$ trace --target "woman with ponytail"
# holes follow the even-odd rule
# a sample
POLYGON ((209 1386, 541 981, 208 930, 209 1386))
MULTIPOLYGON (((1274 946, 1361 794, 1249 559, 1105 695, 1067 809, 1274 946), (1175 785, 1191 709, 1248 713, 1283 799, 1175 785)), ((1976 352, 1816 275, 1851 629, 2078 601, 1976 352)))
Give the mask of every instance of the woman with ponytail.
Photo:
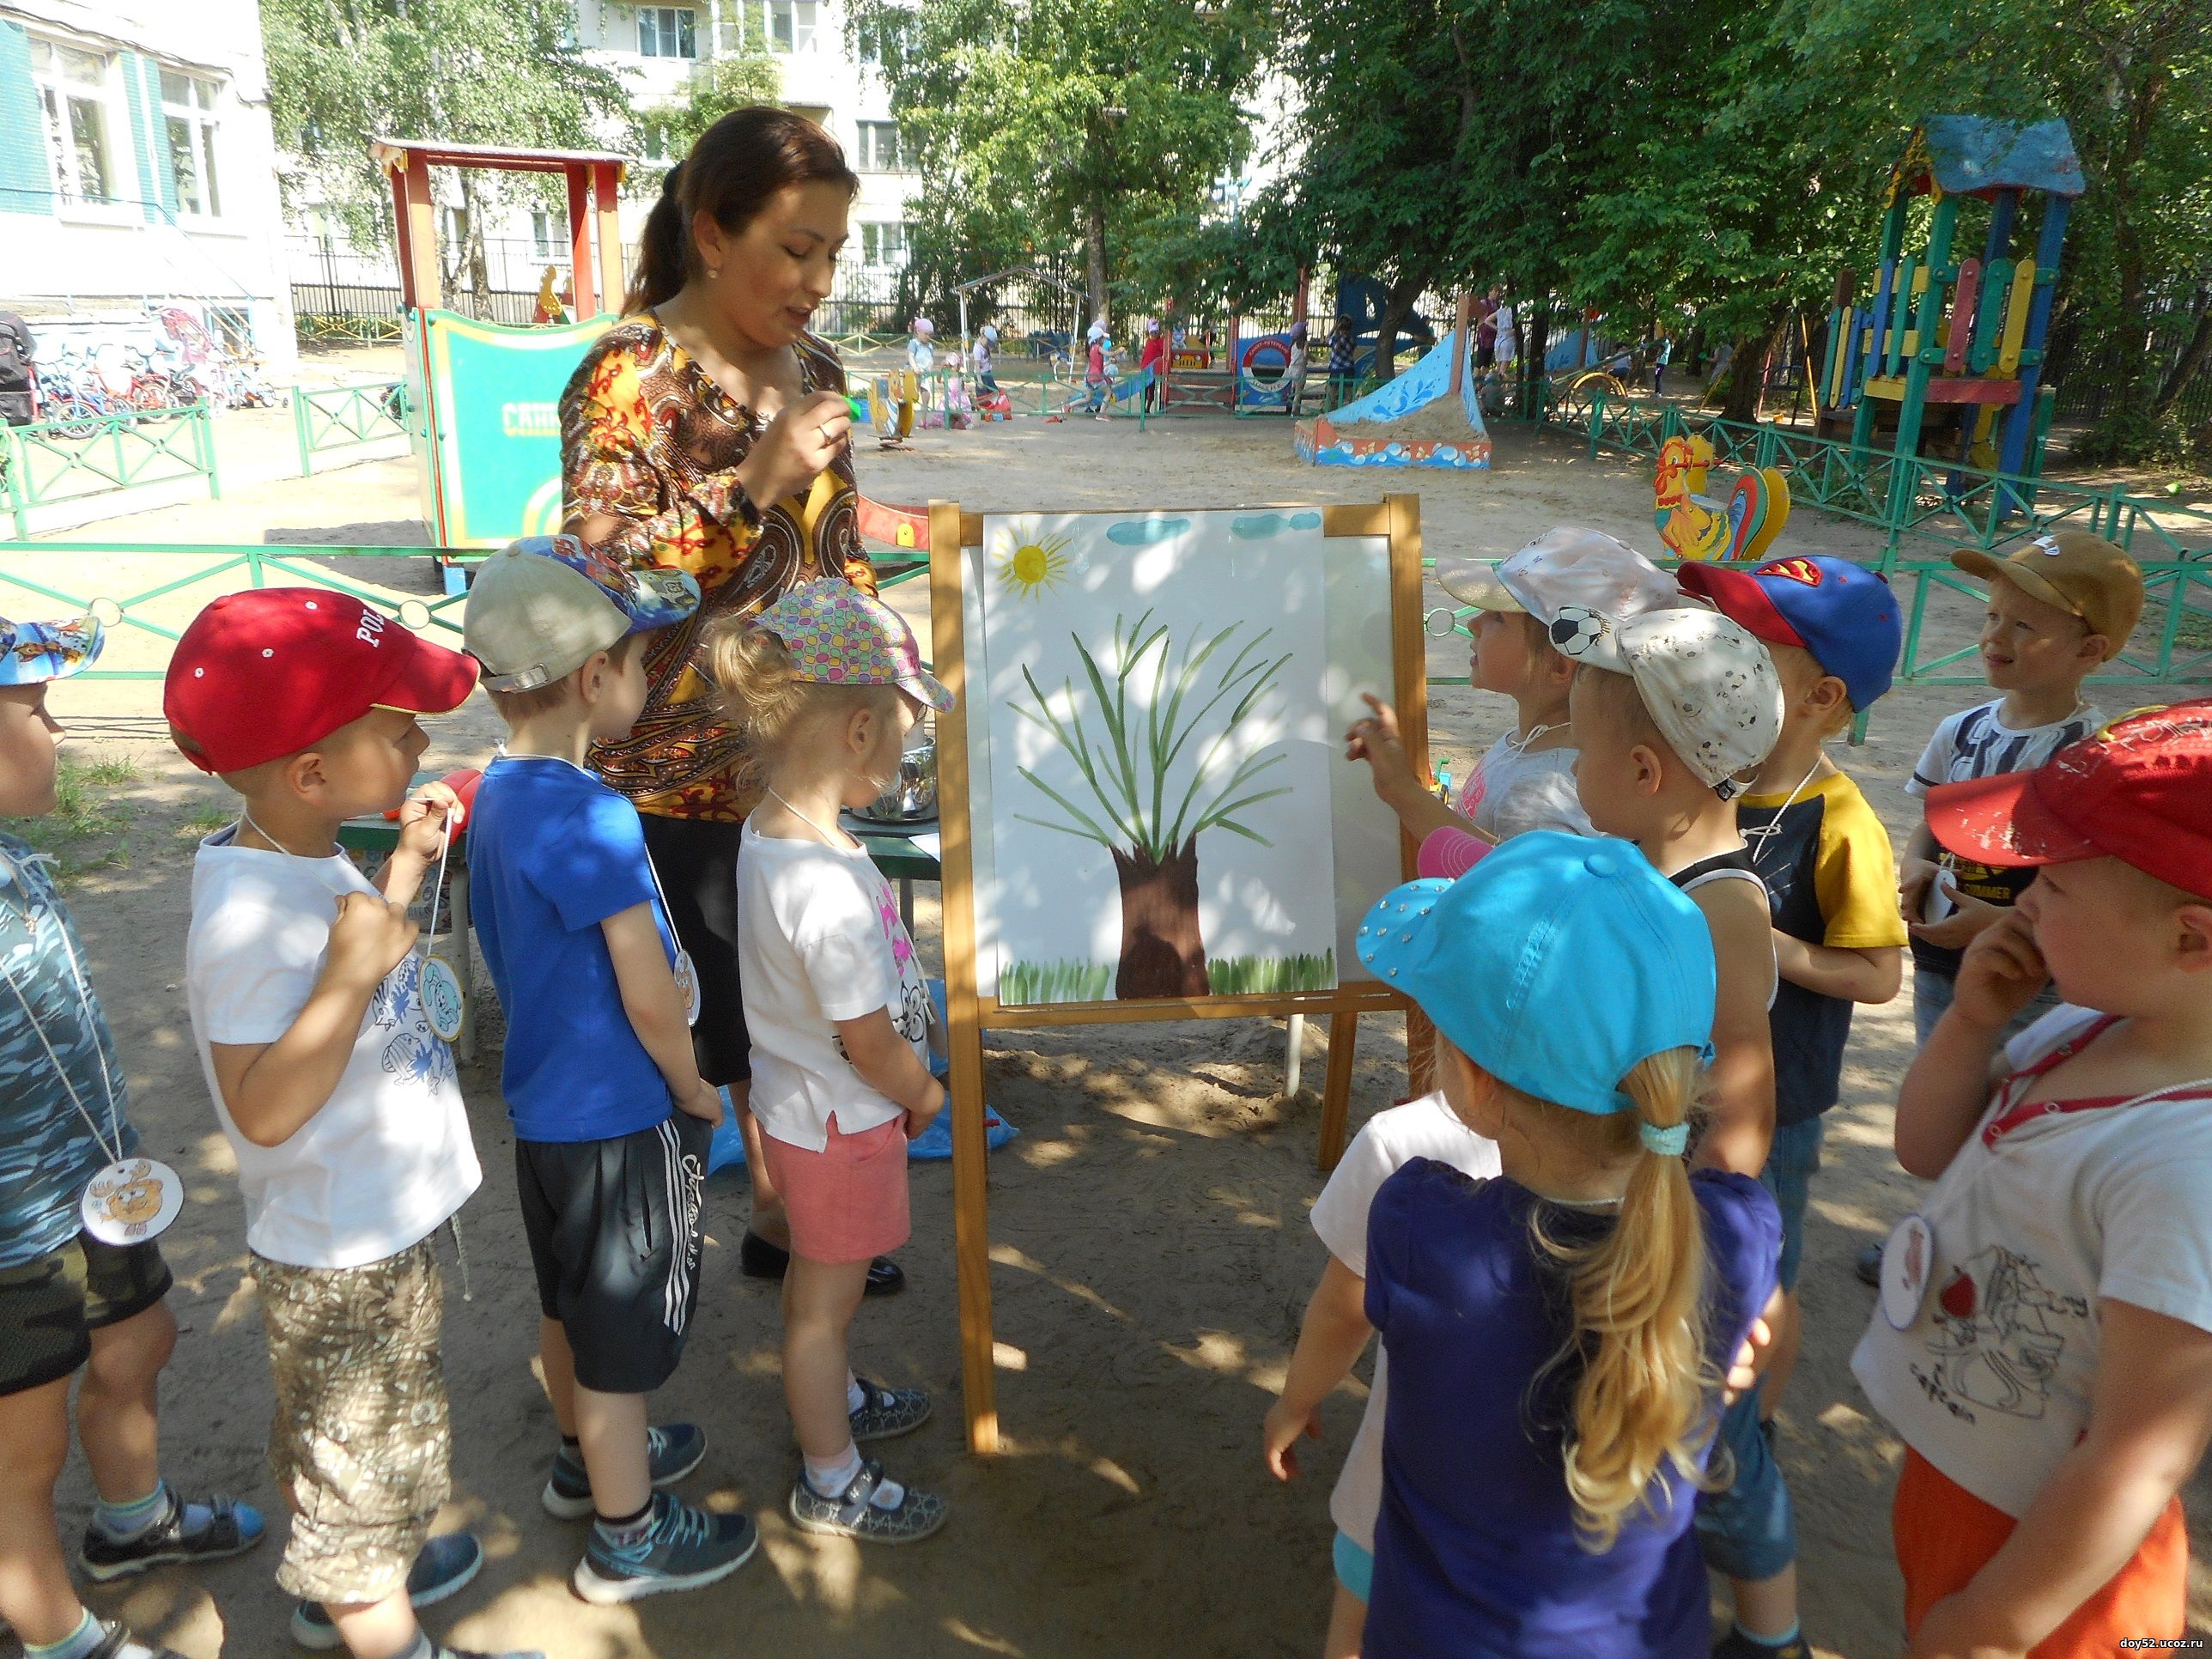
POLYGON ((1395 890, 1368 915, 1357 940, 1363 962, 1434 1021, 1443 1093, 1468 1128, 1496 1142, 1501 1174, 1480 1182, 1444 1164, 1416 1158, 1381 1186, 1370 1211, 1364 1306, 1389 1361, 1382 1499, 1363 1651, 1371 1659, 1406 1656, 1577 1656, 1577 1659, 1705 1659, 1711 1644, 1707 1582, 1692 1528, 1697 1492, 1706 1484, 1724 1373, 1772 1291, 1780 1244, 1779 1211, 1756 1180, 1718 1171, 1689 1172, 1685 1156, 1715 1001, 1715 958, 1703 914, 1626 842, 1534 831, 1502 844, 1459 882, 1419 881, 1395 890))
MULTIPOLYGON (((593 750, 599 772, 637 805, 678 939, 697 974, 699 1017, 693 1031, 702 1076, 729 1089, 746 1144, 755 1205, 739 1258, 748 1274, 781 1278, 788 1264, 788 1228, 780 1198, 763 1168, 757 1129, 745 1107, 750 1069, 738 973, 735 865, 743 822, 759 798, 758 769, 742 735, 723 720, 695 661, 702 632, 714 623, 751 617, 799 584, 827 577, 876 591, 857 533, 857 499, 842 366, 808 325, 830 290, 858 181, 834 137, 790 110, 754 106, 720 117, 667 175, 644 230, 625 319, 593 342, 561 399, 565 529, 630 564, 680 568, 696 578, 702 599, 691 620, 654 635, 645 653, 647 699, 630 737, 593 750)), ((899 1288, 900 1270, 881 1260, 868 1277, 872 1293, 899 1288)))

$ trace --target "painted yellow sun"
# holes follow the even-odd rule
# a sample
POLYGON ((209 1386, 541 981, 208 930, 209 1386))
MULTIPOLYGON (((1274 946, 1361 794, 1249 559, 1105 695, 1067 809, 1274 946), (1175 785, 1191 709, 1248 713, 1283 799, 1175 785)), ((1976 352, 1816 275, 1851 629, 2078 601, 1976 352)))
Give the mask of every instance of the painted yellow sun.
POLYGON ((998 575, 1022 598, 1040 598, 1046 590, 1058 587, 1068 576, 1072 562, 1066 550, 1072 538, 1065 534, 1030 540, 1010 535, 996 562, 998 575))

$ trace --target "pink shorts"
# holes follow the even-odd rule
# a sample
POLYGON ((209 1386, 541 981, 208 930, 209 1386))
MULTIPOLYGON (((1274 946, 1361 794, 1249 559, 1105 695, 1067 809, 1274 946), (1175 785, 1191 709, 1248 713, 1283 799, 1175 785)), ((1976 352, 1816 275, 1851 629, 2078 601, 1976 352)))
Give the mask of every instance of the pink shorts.
POLYGON ((843 1133, 832 1115, 824 1149, 816 1152, 777 1139, 763 1127, 762 1146, 769 1176, 786 1201, 794 1254, 813 1261, 833 1264, 864 1261, 899 1249, 911 1237, 908 1175, 908 1144, 903 1115, 853 1136, 843 1133))

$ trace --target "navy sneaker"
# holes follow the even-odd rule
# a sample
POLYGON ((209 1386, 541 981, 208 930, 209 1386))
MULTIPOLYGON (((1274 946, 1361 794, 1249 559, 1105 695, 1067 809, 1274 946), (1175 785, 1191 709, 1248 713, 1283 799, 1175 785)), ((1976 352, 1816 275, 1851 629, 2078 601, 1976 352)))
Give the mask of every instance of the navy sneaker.
POLYGON ((572 1586, 580 1598, 597 1605, 615 1605, 652 1595, 700 1588, 731 1575, 755 1553, 759 1538, 754 1523, 747 1516, 708 1511, 688 1506, 661 1492, 653 1498, 651 1520, 636 1543, 620 1547, 609 1543, 597 1525, 590 1531, 583 1559, 572 1574, 572 1586))
MULTIPOLYGON (((454 1532, 429 1538, 407 1574, 407 1589, 411 1607, 419 1609, 447 1599, 473 1580, 481 1569, 484 1554, 480 1541, 468 1532, 454 1532)), ((296 1605, 290 1623, 291 1638, 299 1646, 313 1650, 333 1650, 342 1647, 343 1639, 321 1603, 303 1601, 296 1605)))
POLYGON ((170 1490, 167 1510, 160 1520, 132 1539, 118 1542, 95 1526, 88 1526, 77 1564, 82 1571, 95 1581, 108 1582, 170 1564, 219 1559, 242 1553, 258 1543, 266 1529, 258 1510, 218 1493, 197 1502, 210 1512, 208 1521, 195 1531, 186 1531, 186 1501, 170 1490))
MULTIPOLYGON (((651 1484, 656 1489, 669 1487, 691 1474, 703 1460, 708 1442, 703 1430, 694 1425, 680 1423, 647 1429, 648 1469, 651 1484)), ((572 1521, 593 1515, 592 1494, 580 1449, 563 1444, 556 1454, 541 1500, 545 1510, 557 1518, 572 1521)))

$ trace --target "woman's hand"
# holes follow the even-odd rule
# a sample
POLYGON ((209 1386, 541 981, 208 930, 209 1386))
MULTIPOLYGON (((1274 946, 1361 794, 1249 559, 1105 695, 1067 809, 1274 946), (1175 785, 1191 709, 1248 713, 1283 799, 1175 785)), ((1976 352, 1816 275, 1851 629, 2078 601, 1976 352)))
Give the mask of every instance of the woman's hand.
POLYGON ((738 483, 762 511, 805 489, 831 464, 847 443, 852 425, 851 410, 842 392, 819 391, 783 410, 768 427, 735 471, 738 483))

